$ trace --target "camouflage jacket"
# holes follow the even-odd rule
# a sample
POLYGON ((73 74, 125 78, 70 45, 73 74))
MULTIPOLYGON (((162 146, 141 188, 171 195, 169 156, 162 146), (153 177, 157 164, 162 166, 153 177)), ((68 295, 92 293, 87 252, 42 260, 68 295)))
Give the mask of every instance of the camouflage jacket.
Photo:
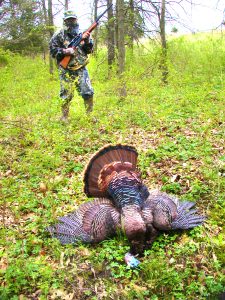
MULTIPOLYGON (((67 48, 72 39, 76 37, 66 32, 68 31, 62 29, 61 30, 55 33, 51 39, 49 43, 49 47, 51 56, 57 60, 57 65, 64 58, 63 49, 67 48)), ((91 39, 89 39, 81 42, 79 46, 75 49, 75 53, 71 58, 70 62, 67 68, 70 69, 75 70, 80 68, 88 63, 88 54, 92 52, 93 47, 93 43, 91 39)))

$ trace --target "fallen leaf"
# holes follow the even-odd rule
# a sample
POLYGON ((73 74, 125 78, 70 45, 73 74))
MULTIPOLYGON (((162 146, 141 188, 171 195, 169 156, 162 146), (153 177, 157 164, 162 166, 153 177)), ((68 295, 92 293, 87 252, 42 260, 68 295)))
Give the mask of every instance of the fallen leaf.
POLYGON ((7 177, 11 175, 12 174, 12 170, 8 170, 7 172, 6 170, 5 176, 7 176, 7 177))
POLYGON ((47 185, 45 183, 41 182, 40 181, 39 188, 42 193, 46 193, 47 189, 47 185))

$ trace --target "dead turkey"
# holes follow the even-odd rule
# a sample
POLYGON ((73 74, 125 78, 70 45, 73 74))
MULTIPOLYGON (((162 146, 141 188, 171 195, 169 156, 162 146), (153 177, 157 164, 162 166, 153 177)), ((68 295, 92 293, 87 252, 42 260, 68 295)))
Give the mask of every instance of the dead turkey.
POLYGON ((149 246, 160 231, 167 231, 177 229, 189 229, 202 224, 206 217, 196 214, 193 202, 181 202, 175 197, 157 190, 149 191, 142 181, 140 172, 138 171, 137 162, 138 153, 134 147, 125 145, 109 145, 98 151, 91 159, 88 164, 84 173, 84 191, 88 197, 95 197, 95 199, 83 204, 74 212, 66 216, 59 218, 59 223, 48 228, 52 236, 58 238, 62 244, 75 243, 79 241, 87 243, 94 243, 99 242, 116 235, 119 229, 124 231, 130 243, 131 247, 130 252, 133 254, 141 254, 146 246, 149 246))

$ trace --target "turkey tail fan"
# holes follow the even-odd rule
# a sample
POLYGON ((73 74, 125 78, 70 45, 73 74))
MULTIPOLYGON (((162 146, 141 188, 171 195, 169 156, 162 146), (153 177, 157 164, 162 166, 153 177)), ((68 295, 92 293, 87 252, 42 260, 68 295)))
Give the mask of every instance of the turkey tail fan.
POLYGON ((99 150, 90 160, 84 172, 84 191, 88 197, 108 197, 107 192, 100 190, 98 182, 100 173, 105 166, 118 162, 123 166, 123 170, 127 168, 130 171, 135 171, 137 164, 137 158, 138 154, 135 148, 131 146, 118 144, 119 145, 108 145, 99 150), (123 164, 127 162, 129 164, 123 164))
POLYGON ((109 199, 102 198, 90 201, 83 204, 75 211, 65 216, 59 218, 59 223, 48 227, 47 230, 51 235, 59 240, 63 244, 74 244, 80 241, 86 243, 95 243, 103 240, 112 236, 116 234, 118 229, 121 227, 121 218, 120 214, 115 207, 114 207, 109 199))

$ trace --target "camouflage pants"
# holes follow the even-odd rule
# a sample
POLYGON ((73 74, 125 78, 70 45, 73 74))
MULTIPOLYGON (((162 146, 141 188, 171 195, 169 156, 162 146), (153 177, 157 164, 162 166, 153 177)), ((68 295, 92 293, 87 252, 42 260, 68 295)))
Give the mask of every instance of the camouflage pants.
POLYGON ((72 99, 74 95, 74 89, 76 88, 77 91, 80 96, 85 100, 87 100, 93 97, 94 91, 92 87, 87 69, 84 67, 78 70, 66 70, 60 67, 59 69, 60 83, 60 98, 63 99, 63 104, 69 104, 69 103, 72 99))

